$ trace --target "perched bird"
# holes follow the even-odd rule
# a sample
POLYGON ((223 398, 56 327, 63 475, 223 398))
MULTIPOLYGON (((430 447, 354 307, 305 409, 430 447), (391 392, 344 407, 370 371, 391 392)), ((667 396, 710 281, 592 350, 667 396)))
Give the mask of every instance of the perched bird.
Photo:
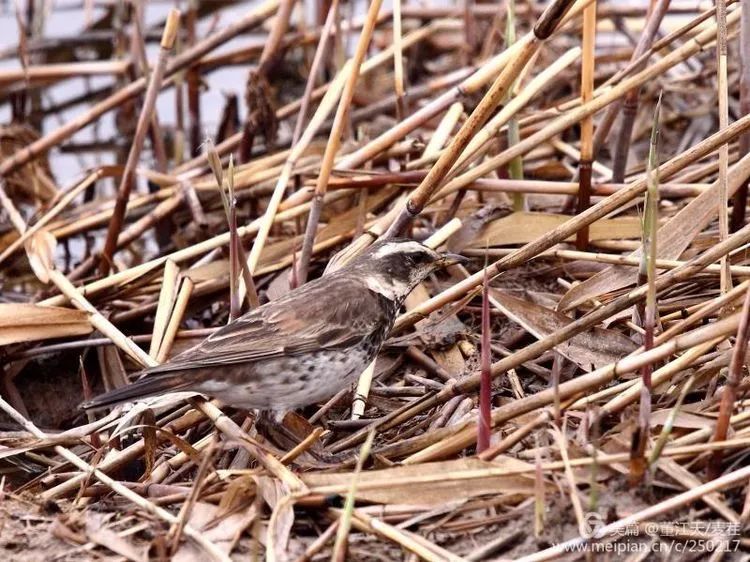
POLYGON ((228 405, 244 408, 282 412, 326 400, 355 380, 376 356, 392 328, 398 312, 406 296, 431 273, 443 267, 464 261, 461 256, 448 254, 442 255, 419 243, 407 240, 387 240, 375 244, 364 253, 336 272, 310 282, 278 299, 253 310, 218 330, 198 345, 176 356, 166 363, 144 370, 145 376, 132 384, 104 394, 82 404, 83 409, 98 408, 170 392, 190 391, 216 398, 228 405))

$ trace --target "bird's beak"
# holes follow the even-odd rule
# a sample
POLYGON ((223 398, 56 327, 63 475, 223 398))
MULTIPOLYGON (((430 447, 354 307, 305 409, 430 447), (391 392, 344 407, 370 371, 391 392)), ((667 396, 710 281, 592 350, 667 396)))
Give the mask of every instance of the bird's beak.
POLYGON ((438 263, 440 267, 447 267, 453 265, 460 264, 464 264, 470 261, 469 258, 467 258, 458 254, 446 253, 441 256, 437 263, 438 263))

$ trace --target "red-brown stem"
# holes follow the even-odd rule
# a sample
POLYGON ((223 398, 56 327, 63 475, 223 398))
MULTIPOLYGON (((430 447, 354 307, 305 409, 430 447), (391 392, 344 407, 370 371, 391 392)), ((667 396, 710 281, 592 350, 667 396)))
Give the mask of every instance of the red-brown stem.
MULTIPOLYGON (((713 441, 721 441, 726 440, 729 429, 730 419, 734 406, 745 360, 750 332, 750 291, 747 291, 744 302, 739 326, 730 364, 728 376, 722 394, 719 412, 713 437, 713 441)), ((723 455, 722 450, 716 450, 711 457, 708 468, 709 478, 714 479, 720 475, 723 455)))
MULTIPOLYGON (((634 433, 631 449, 630 470, 629 480, 631 485, 636 485, 641 481, 647 467, 645 454, 650 428, 652 393, 652 381, 653 363, 647 363, 641 369, 641 378, 643 382, 640 393, 639 415, 637 429, 634 433)), ((654 325, 653 310, 647 306, 645 311, 644 322, 644 335, 643 348, 647 351, 653 348, 654 338, 654 325)))
POLYGON ((150 76, 143 107, 139 117, 133 141, 119 187, 100 262, 100 271, 104 276, 109 271, 113 255, 117 245, 117 240, 122 227, 126 208, 134 178, 134 174, 151 120, 157 96, 160 89, 169 53, 173 47, 179 20, 180 11, 172 10, 166 23, 156 66, 150 76))
POLYGON ((477 441, 477 454, 481 453, 490 447, 491 419, 491 397, 492 379, 491 372, 490 319, 489 298, 488 293, 489 281, 485 270, 485 274, 482 293, 481 336, 481 377, 480 388, 479 419, 477 441))

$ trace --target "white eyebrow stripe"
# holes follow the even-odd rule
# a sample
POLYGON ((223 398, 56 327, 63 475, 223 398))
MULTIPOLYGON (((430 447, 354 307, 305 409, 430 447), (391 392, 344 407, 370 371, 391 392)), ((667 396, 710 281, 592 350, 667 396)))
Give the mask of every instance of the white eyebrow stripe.
POLYGON ((372 254, 372 258, 380 258, 391 254, 395 252, 405 252, 410 250, 416 252, 422 251, 422 248, 420 244, 416 242, 410 241, 411 242, 393 243, 389 243, 384 245, 372 254))

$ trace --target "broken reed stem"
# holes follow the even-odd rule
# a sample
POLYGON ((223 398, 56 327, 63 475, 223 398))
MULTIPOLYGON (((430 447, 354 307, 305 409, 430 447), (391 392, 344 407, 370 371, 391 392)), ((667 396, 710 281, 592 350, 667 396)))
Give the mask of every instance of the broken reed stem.
POLYGON ((352 408, 351 419, 360 419, 365 410, 374 372, 375 361, 372 361, 359 377, 354 397, 352 401, 352 408))
POLYGON ((135 180, 135 169, 138 163, 146 135, 152 123, 153 113, 157 96, 161 86, 169 54, 173 47, 179 26, 180 11, 172 9, 167 18, 162 36, 158 58, 155 67, 150 75, 143 105, 137 124, 136 129, 118 190, 115 205, 113 210, 101 256, 99 268, 101 274, 106 275, 110 269, 117 242, 123 223, 132 185, 135 180))
POLYGON ((50 270, 48 274, 50 279, 61 292, 74 306, 91 314, 89 319, 92 325, 103 334, 111 339, 113 343, 139 364, 150 366, 156 365, 155 361, 139 347, 136 345, 99 312, 73 285, 62 273, 56 270, 50 270))
MULTIPOLYGON (((192 65, 182 73, 187 94, 187 112, 189 117, 188 152, 190 158, 199 153, 202 140, 200 91, 201 85, 201 79, 198 65, 192 65)), ((185 18, 186 43, 188 47, 194 46, 196 41, 196 30, 199 0, 188 0, 185 18)))
POLYGON ((439 124, 432 133, 429 141, 425 147, 420 160, 426 160, 438 155, 448 140, 460 118, 463 113, 464 108, 462 102, 454 102, 445 113, 439 124))
MULTIPOLYGON (((239 288, 240 281, 238 272, 241 268, 239 252, 240 252, 240 241, 237 231, 237 226, 236 209, 237 203, 234 190, 234 172, 233 155, 230 155, 228 171, 228 203, 229 209, 227 218, 230 235, 229 250, 230 300, 230 307, 229 322, 233 321, 241 316, 241 300, 239 288)), ((221 188, 223 194, 223 186, 221 188)))
POLYGON ((182 279, 173 308, 163 335, 156 358, 157 363, 163 363, 167 358, 172 348, 179 326, 182 321, 194 288, 194 283, 189 277, 185 276, 182 279))
POLYGON ((334 163, 334 159, 339 149, 346 121, 346 117, 350 107, 361 68, 377 19, 382 0, 372 0, 353 56, 350 63, 348 71, 321 164, 308 218, 306 229, 302 244, 297 271, 297 280, 300 285, 306 283, 307 279, 309 264, 325 195, 334 163))
POLYGON ((7 214, 13 226, 20 235, 23 235, 27 229, 26 223, 21 214, 6 193, 5 188, 6 183, 2 174, 0 174, 0 204, 7 214))
MULTIPOLYGON (((597 18, 596 14, 597 4, 595 0, 583 10, 583 25, 581 71, 581 104, 584 105, 593 99, 594 83, 596 34, 597 18)), ((590 206, 593 156, 594 158, 593 135, 594 122, 592 114, 585 116, 581 123, 580 144, 579 179, 579 186, 576 211, 579 215, 590 206)), ((588 227, 585 226, 579 230, 576 236, 576 248, 582 251, 587 249, 589 241, 588 227)))
MULTIPOLYGON (((460 98, 470 96, 477 93, 488 82, 501 71, 518 52, 521 45, 517 43, 510 48, 503 51, 479 67, 466 69, 470 75, 458 77, 459 82, 456 86, 451 78, 447 83, 440 79, 438 83, 453 85, 451 89, 438 96, 424 106, 415 111, 396 125, 343 158, 337 165, 337 169, 341 170, 357 168, 390 147, 420 126, 427 120, 437 115, 460 98)), ((434 29, 428 26, 427 30, 434 29)))
POLYGON ((506 95, 512 84, 543 42, 550 37, 571 5, 573 0, 555 0, 544 11, 531 32, 527 33, 517 44, 518 51, 506 65, 470 116, 463 124, 449 146, 440 156, 425 178, 407 200, 399 215, 385 234, 385 238, 392 238, 400 235, 412 219, 420 214, 432 196, 441 186, 443 181, 474 135, 486 122, 506 95))
MULTIPOLYGON (((613 124, 618 111, 622 113, 620 127, 616 137, 613 153, 613 170, 612 181, 620 183, 624 180, 632 133, 638 106, 640 87, 629 90, 625 95, 622 102, 610 108, 602 121, 601 132, 597 131, 597 138, 595 142, 595 151, 600 147, 613 124)), ((652 45, 653 39, 670 4, 670 0, 659 0, 658 3, 652 5, 647 22, 642 31, 641 35, 631 58, 631 63, 638 60, 652 45)), ((645 61, 641 64, 636 64, 635 69, 641 69, 645 61)))
POLYGON ((148 355, 156 360, 168 323, 174 303, 174 298, 179 272, 179 268, 175 262, 171 260, 167 260, 164 265, 164 272, 155 316, 151 341, 148 355))
MULTIPOLYGON (((718 98, 719 130, 724 130, 728 125, 728 104, 727 59, 727 27, 726 0, 716 0, 717 42, 716 50, 717 58, 717 80, 718 98)), ((719 175, 718 179, 719 185, 718 193, 719 201, 718 207, 719 215, 719 238, 722 242, 729 236, 728 195, 727 179, 729 160, 729 145, 723 145, 719 150, 719 175)), ((728 268, 729 262, 725 255, 720 262, 722 267, 721 282, 721 292, 730 291, 732 282, 728 268)))
MULTIPOLYGON (((59 214, 81 193, 92 185, 103 176, 102 170, 100 169, 89 175, 72 189, 65 193, 54 206, 50 209, 31 226, 23 232, 19 231, 20 236, 5 248, 0 254, 0 264, 20 248, 35 234, 44 227, 59 214)), ((0 189, 2 189, 2 182, 0 182, 0 189)), ((0 193, 0 198, 2 197, 2 193, 0 193)))
POLYGON ((651 468, 655 470, 655 465, 661 455, 664 448, 667 444, 670 435, 675 422, 686 397, 691 390, 696 379, 696 375, 694 372, 683 386, 677 401, 672 408, 668 417, 663 426, 659 436, 650 454, 648 463, 651 468))
MULTIPOLYGON (((475 134, 449 173, 449 177, 454 177, 458 172, 485 154, 491 145, 490 141, 502 128, 513 120, 513 116, 526 106, 532 98, 542 91, 566 68, 574 62, 580 55, 581 51, 580 47, 573 47, 538 74, 516 94, 511 97, 495 116, 491 118, 483 128, 475 134)), ((411 163, 409 167, 414 168, 425 166, 429 163, 435 161, 440 154, 440 151, 433 151, 428 154, 426 150, 423 157, 411 163)), ((494 181, 492 180, 476 180, 480 181, 494 181)), ((510 181, 508 180, 493 180, 497 181, 510 181)), ((527 179, 524 183, 529 183, 527 179)))
POLYGON ((263 76, 268 77, 273 69, 279 61, 279 57, 284 36, 288 28, 293 8, 295 4, 295 0, 281 0, 278 10, 269 34, 265 42, 259 59, 258 68, 258 73, 263 76))
MULTIPOLYGON (((744 367, 750 330, 750 290, 746 290, 745 297, 731 359, 727 379, 722 392, 719 413, 714 432, 713 441, 721 441, 726 440, 729 430, 731 417, 733 412, 744 367)), ((723 455, 721 451, 715 451, 711 457, 708 468, 709 478, 714 479, 718 477, 721 471, 723 455)))
POLYGON ((534 536, 539 538, 542 534, 544 529, 545 515, 545 484, 544 475, 541 458, 541 447, 539 447, 539 433, 534 434, 535 439, 534 478, 534 501, 534 536))
POLYGON ((216 147, 210 140, 206 140, 204 144, 209 166, 213 173, 220 195, 228 226, 230 256, 229 260, 230 276, 230 321, 240 315, 241 301, 245 299, 250 309, 258 307, 260 303, 253 277, 237 226, 236 215, 235 178, 234 157, 230 154, 227 172, 226 183, 229 196, 224 190, 225 180, 220 158, 216 147))
POLYGON ((569 487, 570 499, 578 526, 580 535, 584 535, 587 533, 586 522, 576 481, 571 465, 564 435, 567 432, 564 423, 562 429, 558 428, 553 422, 549 430, 558 446, 558 450, 564 467, 564 473, 569 487))

